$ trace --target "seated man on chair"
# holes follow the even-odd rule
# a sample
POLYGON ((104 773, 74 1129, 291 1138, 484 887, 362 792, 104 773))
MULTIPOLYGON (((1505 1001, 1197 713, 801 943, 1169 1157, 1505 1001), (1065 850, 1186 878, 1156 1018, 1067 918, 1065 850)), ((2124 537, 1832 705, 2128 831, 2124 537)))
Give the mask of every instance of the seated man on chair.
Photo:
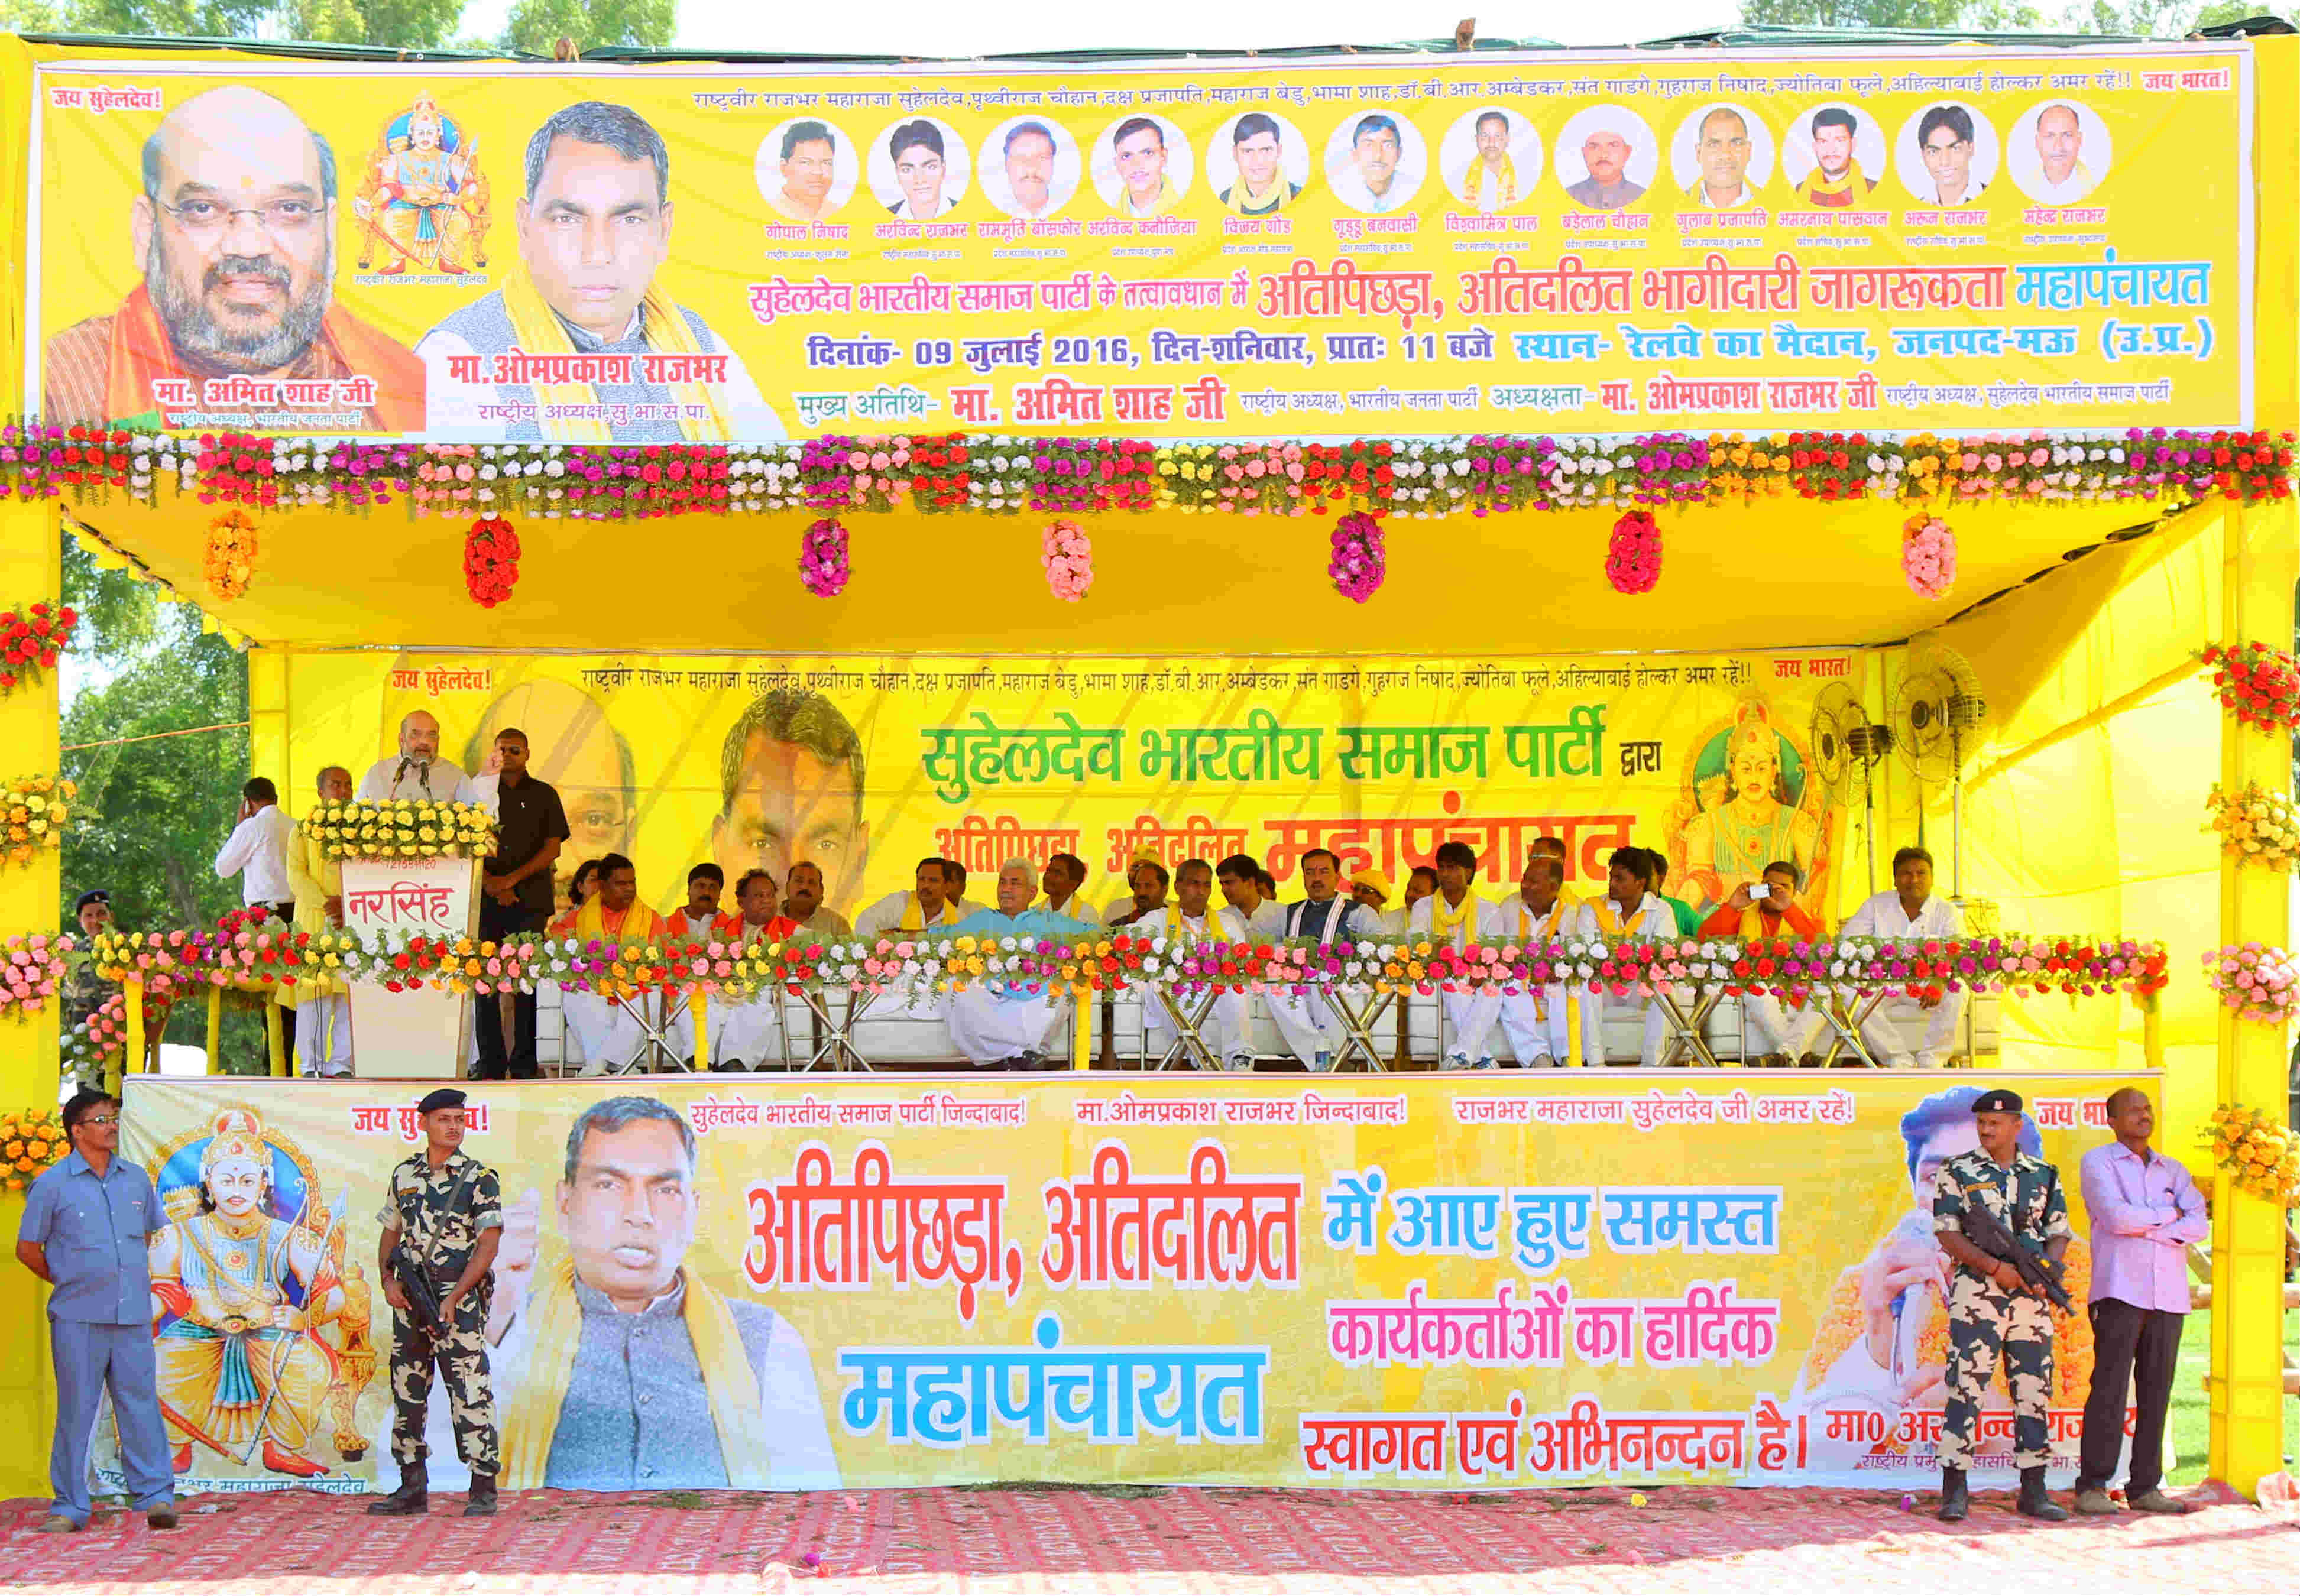
MULTIPOLYGON (((1135 923, 1136 933, 1165 937, 1169 944, 1239 941, 1243 935, 1243 917, 1214 901, 1214 870, 1207 860, 1193 859, 1180 863, 1172 875, 1175 900, 1157 913, 1135 923)), ((1148 1054, 1154 1062, 1175 1042, 1176 1031, 1164 1009, 1154 997, 1144 997, 1144 1021, 1148 1054)), ((1223 999, 1218 998, 1201 1033, 1202 1039, 1218 1059, 1226 1053, 1226 1022, 1236 1019, 1235 1009, 1225 1014, 1223 999)), ((1183 996, 1175 1002, 1194 1005, 1203 1000, 1183 996)))
MULTIPOLYGON (((1059 1068, 1067 1061, 1056 1055, 1050 1062, 1046 1056, 1046 1039, 1062 1018, 1062 1006, 1043 982, 1004 983, 977 979, 962 990, 950 993, 943 1015, 954 1047, 978 1068, 1059 1068)), ((1029 908, 1038 893, 1038 876, 1034 863, 1019 858, 1007 860, 998 872, 996 908, 982 910, 951 925, 937 927, 931 935, 943 941, 967 936, 989 940, 1093 937, 1103 931, 1096 924, 1029 908)))
MULTIPOLYGON (((1876 894, 1862 903, 1843 925, 1842 936, 1904 939, 1954 938, 1962 935, 1961 918, 1955 905, 1932 895, 1934 860, 1921 847, 1903 847, 1893 856, 1895 890, 1876 894)), ((1863 1041, 1873 1058, 1887 1068, 1942 1068, 1954 1048, 1964 1004, 1964 993, 1935 991, 1919 998, 1894 998, 1879 1005, 1861 1028, 1863 1041), (1904 1041, 1905 1027, 1921 1023, 1924 1027, 1914 1049, 1904 1041)))
MULTIPOLYGON (((1337 942, 1371 941, 1379 935, 1378 919, 1355 903, 1339 897, 1340 861, 1335 852, 1314 848, 1302 854, 1300 867, 1305 898, 1287 906, 1282 936, 1314 939, 1323 947, 1337 942)), ((1273 990, 1268 993, 1272 1017, 1292 1052, 1314 1074, 1332 1071, 1347 1037, 1344 1024, 1322 992, 1273 990)))
MULTIPOLYGON (((635 945, 651 941, 661 932, 662 923, 655 912, 638 901, 633 861, 620 853, 611 853, 599 860, 596 891, 584 902, 563 916, 550 927, 555 935, 571 935, 579 943, 635 945)), ((611 996, 587 990, 564 988, 562 1007, 567 1027, 575 1033, 586 1060, 581 1075, 594 1076, 627 1068, 646 1045, 648 1031, 633 1005, 656 1002, 652 995, 611 996)))
MULTIPOLYGON (((740 1002, 718 998, 707 1005, 707 1055, 714 1070, 738 1070, 762 1067, 771 1050, 780 1047, 783 992, 768 988, 740 1002)), ((796 923, 777 911, 772 876, 755 868, 742 876, 737 885, 737 911, 719 918, 712 927, 712 940, 739 947, 772 946, 796 934, 796 923)))
MULTIPOLYGON (((1449 841, 1439 845, 1434 858, 1438 891, 1417 902, 1410 914, 1404 935, 1410 939, 1447 943, 1458 951, 1470 940, 1488 934, 1488 907, 1471 890, 1478 865, 1474 852, 1465 842, 1449 841)), ((1496 1064, 1488 1043, 1502 1002, 1497 992, 1442 992, 1446 1025, 1453 1039, 1443 1058, 1444 1068, 1457 1069, 1492 1069, 1496 1064)))
MULTIPOLYGON (((1538 850, 1529 853, 1517 896, 1494 903, 1488 919, 1489 933, 1531 947, 1595 933, 1594 912, 1585 905, 1570 904, 1563 892, 1564 868, 1561 858, 1538 850)), ((1538 991, 1507 993, 1499 999, 1498 1018, 1521 1068, 1561 1068, 1571 1057, 1570 1004, 1579 1004, 1585 1034, 1598 1025, 1596 1001, 1589 993, 1572 993, 1565 983, 1554 983, 1538 991)))
MULTIPOLYGON (((1818 921, 1796 903, 1796 895, 1802 884, 1802 870, 1791 860, 1766 864, 1759 884, 1744 883, 1701 925, 1701 935, 1712 937, 1820 939, 1824 934, 1818 921)), ((1801 1006, 1794 1019, 1784 1012, 1779 998, 1755 993, 1739 1000, 1746 1027, 1768 1065, 1786 1066, 1796 1059, 1808 1063, 1818 1062, 1810 1050, 1821 1017, 1801 1006)))
MULTIPOLYGON (((1677 935, 1671 909, 1653 891, 1653 855, 1640 847, 1617 847, 1608 858, 1607 895, 1585 906, 1592 918, 1587 930, 1608 938, 1668 939, 1677 935)), ((1584 1059, 1591 1067, 1606 1063, 1603 1018, 1606 1014, 1638 1015, 1644 1023, 1638 1064, 1650 1068, 1657 1063, 1669 1025, 1663 1009, 1649 996, 1633 991, 1624 997, 1605 996, 1601 1006, 1585 1015, 1584 1035, 1584 1059)))
POLYGON ((909 936, 954 925, 962 918, 949 902, 949 879, 946 873, 946 860, 938 855, 920 860, 915 870, 913 892, 890 894, 860 911, 854 923, 854 935, 868 940, 888 935, 909 936))

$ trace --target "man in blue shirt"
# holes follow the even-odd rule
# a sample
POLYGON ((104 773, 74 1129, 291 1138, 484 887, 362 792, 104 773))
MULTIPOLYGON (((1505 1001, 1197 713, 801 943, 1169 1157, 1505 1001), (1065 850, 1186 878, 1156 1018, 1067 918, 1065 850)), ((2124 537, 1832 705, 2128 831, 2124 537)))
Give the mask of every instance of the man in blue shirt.
POLYGON ((146 1170, 118 1156, 120 1103, 99 1091, 81 1090, 66 1103, 62 1118, 75 1151, 37 1179, 28 1192, 15 1252, 20 1261, 54 1288, 47 1306, 58 1406, 50 1462, 54 1502, 40 1533, 83 1531, 91 1517, 89 1451, 102 1392, 111 1392, 127 1481, 136 1503, 154 1530, 176 1526, 171 1463, 157 1395, 147 1246, 167 1218, 146 1170))
MULTIPOLYGON (((954 1046, 978 1068, 1061 1068, 1059 1057, 1048 1066, 1043 1052, 1044 1040, 1061 1019, 1061 1006, 1041 982, 993 985, 979 979, 948 998, 943 1016, 954 1046)), ((966 936, 996 943, 1010 937, 1029 944, 1050 937, 1070 943, 1106 934, 1104 926, 1029 907, 1038 894, 1038 874, 1032 861, 1013 858, 1002 866, 998 877, 996 909, 981 909, 953 924, 932 927, 929 934, 942 942, 966 936)))

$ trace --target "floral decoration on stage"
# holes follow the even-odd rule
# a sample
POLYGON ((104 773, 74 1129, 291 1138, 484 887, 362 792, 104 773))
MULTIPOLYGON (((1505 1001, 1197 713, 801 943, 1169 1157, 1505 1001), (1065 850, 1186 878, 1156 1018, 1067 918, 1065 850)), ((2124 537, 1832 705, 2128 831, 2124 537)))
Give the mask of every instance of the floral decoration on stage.
POLYGON ((10 777, 0 790, 0 810, 4 810, 6 863, 29 866, 39 852, 60 847, 78 791, 74 783, 45 775, 10 777))
POLYGON ((230 601, 246 595, 254 572, 258 544, 255 524, 246 514, 238 510, 227 510, 212 520, 207 529, 204 565, 207 592, 217 600, 230 601))
POLYGON ((56 994, 68 972, 68 956, 74 946, 71 939, 42 933, 12 935, 0 943, 0 1017, 21 1020, 42 1011, 56 994))
POLYGON ((497 836, 496 822, 485 808, 453 800, 400 800, 376 802, 317 802, 300 824, 306 834, 319 840, 324 856, 332 859, 484 858, 494 852, 497 836))
POLYGON ((1063 517, 1047 525, 1042 536, 1042 562, 1049 589, 1057 599, 1075 602, 1083 598, 1092 585, 1094 578, 1090 540, 1077 522, 1063 517))
POLYGON ((802 533, 799 568, 804 586, 815 595, 827 598, 838 596, 851 577, 847 532, 837 520, 826 517, 814 521, 802 533))
POLYGON ((1902 566, 1908 589, 1921 598, 1938 600, 1946 595, 1956 577, 1957 547, 1954 535, 1946 521, 1936 516, 1919 514, 1904 521, 1902 566))
POLYGON ((2237 1187, 2285 1209, 2300 1206, 2300 1135, 2254 1108, 2223 1103, 2217 1108, 2204 1126, 2204 1138, 2217 1168, 2230 1174, 2237 1187))
POLYGON ((1658 526, 1650 511, 1640 510, 1627 512, 1617 520, 1610 536, 1605 573, 1614 590, 1629 595, 1649 592, 1657 585, 1662 561, 1662 540, 1658 526))
POLYGON ((70 1135, 62 1124, 61 1108, 52 1107, 13 1110, 0 1114, 0 1160, 4 1160, 5 1185, 10 1192, 23 1192, 36 1178, 71 1152, 70 1135))
POLYGON ((2293 955, 2282 948, 2254 942, 2243 944, 2229 944, 2203 955, 2207 982, 2224 1007, 2234 1011, 2240 1019, 2281 1027, 2300 1010, 2300 968, 2296 968, 2293 955))
POLYGON ((518 562, 522 550, 511 521, 498 516, 485 516, 474 521, 466 534, 462 569, 471 597, 483 607, 490 608, 510 598, 518 578, 518 562))
POLYGON ((2300 663, 2292 653, 2254 641, 2234 647, 2214 644, 2202 651, 2202 661, 2213 668, 2212 683, 2221 706, 2241 722, 2262 731, 2300 729, 2300 663))
POLYGON ((2209 500, 2262 504, 2291 495, 2295 460, 2290 434, 2161 428, 1971 438, 1813 432, 1616 436, 1477 435, 1438 438, 1185 443, 949 434, 829 437, 762 445, 649 445, 343 443, 232 434, 180 436, 20 426, 0 451, 0 491, 96 503, 117 488, 147 503, 168 492, 228 507, 364 509, 404 498, 419 514, 503 513, 620 520, 683 514, 884 511, 904 505, 928 511, 1095 513, 1162 508, 1246 514, 1330 514, 1352 509, 1418 518, 1554 509, 1736 503, 1783 495, 1821 502, 2004 503, 2139 502, 2172 506, 2209 500))
POLYGON ((56 602, 44 601, 0 612, 0 695, 38 678, 39 672, 55 668, 61 655, 69 650, 80 617, 73 607, 56 602))
POLYGON ((2207 806, 2212 817, 2205 829, 2221 834, 2223 852, 2244 862, 2259 862, 2280 872, 2288 869, 2300 843, 2300 804, 2289 793, 2271 791, 2254 782, 2232 799, 2217 784, 2208 795, 2207 806))
MULTIPOLYGON (((114 1084, 123 1067, 128 1040, 127 993, 122 990, 109 993, 100 1006, 84 1017, 64 1041, 79 1078, 114 1084)), ((159 1039, 178 995, 178 977, 171 972, 154 970, 142 975, 143 1027, 147 1047, 159 1039)))
POLYGON ((1338 594, 1362 604, 1379 589, 1386 577, 1386 540, 1376 519, 1361 511, 1344 516, 1329 535, 1330 550, 1329 575, 1338 594))

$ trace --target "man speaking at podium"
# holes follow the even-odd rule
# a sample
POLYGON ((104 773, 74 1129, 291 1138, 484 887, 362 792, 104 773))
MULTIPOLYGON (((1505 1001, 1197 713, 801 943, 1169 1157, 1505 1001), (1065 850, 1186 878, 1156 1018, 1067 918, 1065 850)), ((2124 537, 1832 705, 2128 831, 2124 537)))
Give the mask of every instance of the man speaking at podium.
POLYGON ((438 756, 441 731, 436 717, 418 710, 403 717, 398 732, 398 752, 378 761, 364 775, 355 796, 362 802, 398 800, 477 802, 477 795, 469 776, 454 763, 438 756))

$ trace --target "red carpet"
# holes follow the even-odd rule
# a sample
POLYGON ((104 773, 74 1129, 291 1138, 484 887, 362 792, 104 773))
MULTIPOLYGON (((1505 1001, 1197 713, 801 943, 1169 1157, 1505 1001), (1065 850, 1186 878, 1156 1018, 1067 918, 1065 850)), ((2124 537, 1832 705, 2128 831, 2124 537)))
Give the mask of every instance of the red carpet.
POLYGON ((416 1522, 369 1520, 356 1500, 286 1492, 191 1502, 179 1531, 157 1534, 109 1511, 80 1536, 34 1535, 42 1505, 21 1500, 0 1507, 0 1588, 79 1596, 733 1596, 783 1591, 1014 1596, 1079 1591, 1149 1596, 1421 1596, 1430 1592, 1622 1592, 1869 1596, 1871 1592, 2156 1592, 2277 1596, 2300 1591, 2300 1525, 2235 1503, 2173 1520, 2133 1517, 2044 1527, 2017 1518, 1992 1494, 1956 1532, 1877 1492, 1658 1489, 1640 1509, 1620 1489, 1482 1496, 1211 1490, 915 1491, 799 1496, 530 1494, 507 1499, 495 1521, 460 1518, 460 1499, 435 1499, 431 1517, 416 1522))

